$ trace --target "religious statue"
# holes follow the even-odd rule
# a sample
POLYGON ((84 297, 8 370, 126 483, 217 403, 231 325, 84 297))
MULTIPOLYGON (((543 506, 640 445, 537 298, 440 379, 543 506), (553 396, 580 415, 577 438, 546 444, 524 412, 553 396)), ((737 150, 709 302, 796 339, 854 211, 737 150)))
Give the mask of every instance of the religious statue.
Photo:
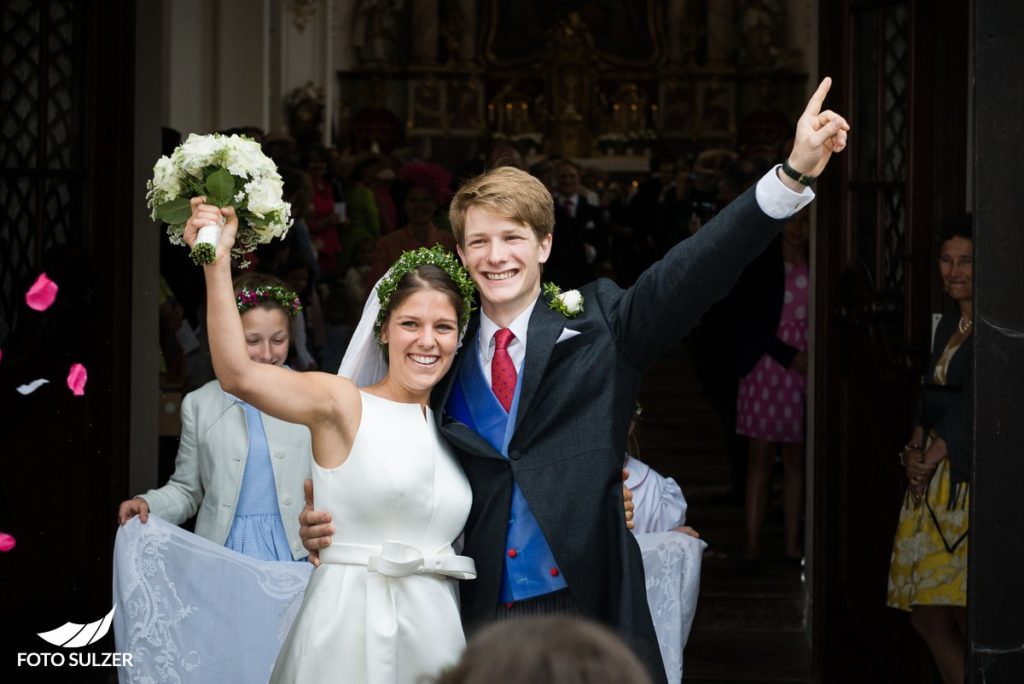
POLYGON ((352 46, 359 61, 363 66, 388 64, 393 63, 397 46, 398 34, 397 24, 398 14, 402 8, 405 0, 358 0, 354 11, 352 29, 352 46))
POLYGON ((446 55, 446 63, 453 66, 461 61, 461 53, 462 43, 466 29, 466 22, 462 11, 457 2, 450 0, 447 4, 446 13, 442 33, 446 55))
POLYGON ((441 91, 442 83, 431 76, 425 79, 410 81, 411 91, 409 121, 409 128, 420 129, 440 129, 448 127, 443 106, 441 91))
POLYGON ((291 91, 287 97, 285 102, 288 119, 289 132, 293 139, 301 146, 318 143, 322 135, 324 104, 324 96, 323 89, 315 86, 311 81, 303 86, 298 87, 291 91))
POLYGON ((781 26, 785 16, 785 10, 777 0, 748 0, 741 13, 741 25, 744 38, 742 42, 746 65, 767 68, 776 66, 781 53, 779 44, 781 37, 781 26))

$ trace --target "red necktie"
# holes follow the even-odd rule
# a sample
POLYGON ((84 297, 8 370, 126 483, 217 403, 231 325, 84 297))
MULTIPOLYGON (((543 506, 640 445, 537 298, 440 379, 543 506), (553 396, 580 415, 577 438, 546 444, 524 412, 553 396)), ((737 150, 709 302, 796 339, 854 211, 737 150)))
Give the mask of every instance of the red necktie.
POLYGON ((563 201, 563 207, 569 217, 574 218, 575 203, 571 197, 566 197, 563 201))
POLYGON ((492 391, 506 411, 510 410, 516 387, 517 379, 516 371, 508 350, 508 346, 515 337, 511 330, 503 327, 494 334, 495 348, 491 366, 492 391))

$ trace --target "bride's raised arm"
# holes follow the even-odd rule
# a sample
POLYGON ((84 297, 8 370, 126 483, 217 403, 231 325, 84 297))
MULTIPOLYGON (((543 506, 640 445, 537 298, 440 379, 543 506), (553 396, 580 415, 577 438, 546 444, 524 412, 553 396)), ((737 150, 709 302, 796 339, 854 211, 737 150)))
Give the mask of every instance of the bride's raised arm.
POLYGON ((264 412, 281 420, 308 426, 313 433, 315 453, 318 439, 333 431, 349 442, 358 426, 361 403, 355 385, 348 380, 333 374, 311 372, 301 373, 268 364, 256 363, 249 358, 241 320, 236 304, 230 265, 230 255, 238 225, 238 220, 232 207, 221 208, 203 203, 204 198, 198 197, 191 200, 192 215, 186 224, 183 238, 190 247, 194 245, 199 227, 223 223, 214 262, 204 267, 207 290, 207 329, 214 371, 223 389, 264 412))

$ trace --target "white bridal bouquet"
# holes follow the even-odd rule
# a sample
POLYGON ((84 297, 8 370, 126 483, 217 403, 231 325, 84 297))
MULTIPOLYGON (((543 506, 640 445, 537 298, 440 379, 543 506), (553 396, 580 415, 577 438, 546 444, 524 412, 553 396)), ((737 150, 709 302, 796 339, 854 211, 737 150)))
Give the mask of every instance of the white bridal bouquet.
MULTIPOLYGON (((208 203, 221 207, 234 206, 239 220, 239 229, 232 255, 239 257, 254 250, 258 244, 267 244, 273 237, 284 238, 291 224, 290 204, 283 200, 283 182, 273 161, 264 155, 258 143, 244 136, 215 134, 199 135, 193 133, 168 156, 163 156, 155 163, 152 180, 147 182, 147 202, 152 218, 166 223, 168 235, 173 244, 183 245, 184 226, 191 214, 190 199, 204 195, 208 203)), ((190 254, 197 264, 213 263, 220 225, 200 228, 197 242, 190 254)))

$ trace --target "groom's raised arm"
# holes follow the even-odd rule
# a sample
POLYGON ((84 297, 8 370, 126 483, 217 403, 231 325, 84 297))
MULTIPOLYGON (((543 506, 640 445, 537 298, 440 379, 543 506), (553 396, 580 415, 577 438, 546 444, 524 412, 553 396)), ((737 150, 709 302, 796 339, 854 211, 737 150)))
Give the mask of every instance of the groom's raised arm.
MULTIPOLYGON (((644 369, 687 333, 705 311, 729 292, 747 264, 763 251, 780 229, 785 220, 813 199, 809 186, 787 175, 778 166, 769 171, 757 184, 728 205, 695 235, 672 248, 663 259, 644 272, 610 309, 609 317, 623 353, 636 368, 644 369)), ((833 111, 821 111, 832 80, 826 77, 812 97, 797 124, 793 150, 787 162, 794 175, 813 180, 824 170, 832 153, 845 149, 849 124, 833 111)))

